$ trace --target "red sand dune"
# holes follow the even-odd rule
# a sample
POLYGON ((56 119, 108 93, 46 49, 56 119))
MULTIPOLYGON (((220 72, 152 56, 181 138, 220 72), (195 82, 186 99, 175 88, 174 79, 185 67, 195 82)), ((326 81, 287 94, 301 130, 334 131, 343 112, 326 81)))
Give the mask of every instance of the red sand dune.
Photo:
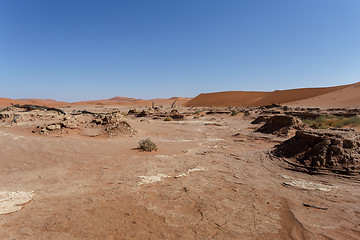
POLYGON ((4 98, 0 98, 0 107, 4 107, 11 106, 11 104, 25 104, 42 105, 51 106, 53 107, 58 106, 69 105, 69 103, 58 101, 51 99, 16 99, 4 98))
POLYGON ((302 100, 316 97, 325 94, 329 94, 333 92, 339 91, 346 88, 352 87, 354 84, 346 85, 333 87, 317 88, 308 88, 285 90, 278 90, 271 92, 236 91, 226 92, 219 92, 213 93, 201 94, 189 101, 186 106, 196 107, 203 106, 263 106, 273 104, 280 104, 289 103, 302 100))

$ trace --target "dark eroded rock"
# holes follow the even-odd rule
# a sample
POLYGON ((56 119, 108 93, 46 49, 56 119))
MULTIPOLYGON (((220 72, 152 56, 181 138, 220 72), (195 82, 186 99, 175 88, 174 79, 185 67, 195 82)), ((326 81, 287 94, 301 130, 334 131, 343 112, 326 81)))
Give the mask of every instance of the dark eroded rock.
POLYGON ((306 130, 299 130, 294 137, 276 146, 272 153, 276 156, 290 158, 307 167, 340 170, 348 172, 352 170, 359 170, 360 164, 359 165, 360 155, 360 135, 355 130, 349 129, 311 129, 306 130))
POLYGON ((255 131, 268 134, 272 134, 280 136, 287 136, 290 131, 291 130, 296 129, 300 129, 304 126, 303 125, 300 120, 294 117, 286 115, 276 115, 266 119, 266 123, 255 131))

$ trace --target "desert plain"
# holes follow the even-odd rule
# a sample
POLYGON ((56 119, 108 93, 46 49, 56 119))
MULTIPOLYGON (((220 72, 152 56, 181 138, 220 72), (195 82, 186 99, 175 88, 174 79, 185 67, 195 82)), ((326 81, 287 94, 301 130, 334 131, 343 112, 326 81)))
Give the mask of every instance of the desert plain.
POLYGON ((202 94, 192 99, 182 98, 145 100, 121 98, 73 103, 36 99, 0 99, 0 239, 73 239, 77 240, 90 239, 106 240, 139 239, 360 239, 360 157, 359 125, 354 124, 324 128, 315 124, 317 119, 326 117, 339 120, 358 117, 360 113, 360 84, 349 85, 327 88, 286 90, 270 92, 233 92, 202 94), (157 145, 157 151, 142 151, 138 146, 138 141, 148 138, 157 145))

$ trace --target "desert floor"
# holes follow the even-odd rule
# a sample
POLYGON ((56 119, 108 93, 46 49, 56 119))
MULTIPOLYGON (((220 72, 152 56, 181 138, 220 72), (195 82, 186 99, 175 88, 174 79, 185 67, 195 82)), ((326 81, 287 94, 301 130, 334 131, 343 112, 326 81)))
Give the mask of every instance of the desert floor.
POLYGON ((17 191, 34 192, 34 197, 21 210, 0 216, 0 239, 75 239, 217 239, 360 239, 360 183, 359 179, 336 175, 314 175, 288 170, 285 162, 271 157, 268 151, 285 139, 266 134, 256 133, 250 119, 240 114, 236 116, 214 114, 180 121, 165 121, 148 118, 123 117, 137 131, 137 135, 109 138, 94 138, 75 135, 38 135, 20 127, 0 127, 0 191, 17 191), (142 152, 137 149, 138 141, 149 137, 160 149, 155 152, 142 152), (304 206, 303 203, 328 209, 327 210, 304 206))

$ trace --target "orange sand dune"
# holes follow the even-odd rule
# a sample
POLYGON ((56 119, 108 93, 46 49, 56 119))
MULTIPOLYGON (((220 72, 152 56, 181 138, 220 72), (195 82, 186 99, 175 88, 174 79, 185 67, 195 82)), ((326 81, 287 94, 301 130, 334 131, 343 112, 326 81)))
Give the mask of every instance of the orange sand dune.
POLYGON ((285 90, 279 90, 271 92, 236 91, 201 94, 191 100, 187 104, 187 106, 193 106, 191 107, 202 106, 263 106, 273 104, 281 104, 298 101, 315 97, 321 95, 326 94, 337 91, 353 86, 353 84, 345 85, 333 87, 317 88, 308 88, 285 90))
POLYGON ((325 94, 314 97, 309 98, 299 101, 293 102, 288 105, 293 106, 297 106, 304 107, 302 106, 315 107, 323 108, 340 107, 349 107, 360 108, 360 83, 356 83, 345 88, 325 94))
POLYGON ((24 104, 41 105, 52 106, 52 107, 65 105, 69 105, 69 103, 63 102, 58 101, 50 99, 16 99, 4 98, 0 98, 0 107, 4 107, 11 106, 11 104, 24 104))
POLYGON ((20 102, 17 101, 9 98, 0 98, 0 107, 6 107, 11 105, 11 103, 15 104, 19 104, 20 102))

